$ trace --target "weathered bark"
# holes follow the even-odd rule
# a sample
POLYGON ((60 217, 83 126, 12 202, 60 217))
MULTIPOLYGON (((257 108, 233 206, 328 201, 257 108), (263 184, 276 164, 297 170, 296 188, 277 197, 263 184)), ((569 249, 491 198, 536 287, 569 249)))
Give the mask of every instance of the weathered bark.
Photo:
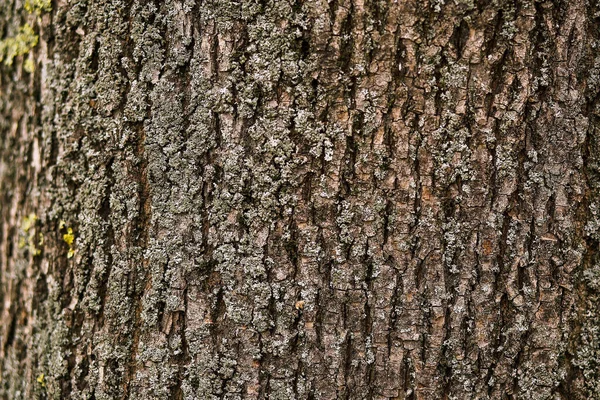
POLYGON ((4 38, 14 37, 26 22, 41 36, 36 47, 0 71, 0 305, 0 398, 7 399, 600 399, 600 7, 595 0, 510 1, 500 0, 246 0, 59 0, 38 14, 25 12, 21 0, 0 2, 0 28, 4 38), (27 60, 35 60, 35 70, 27 73, 27 60))

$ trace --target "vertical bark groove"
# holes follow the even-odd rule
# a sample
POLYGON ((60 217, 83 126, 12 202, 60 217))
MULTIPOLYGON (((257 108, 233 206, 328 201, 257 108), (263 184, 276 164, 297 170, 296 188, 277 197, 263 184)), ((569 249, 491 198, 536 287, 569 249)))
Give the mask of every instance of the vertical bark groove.
POLYGON ((7 399, 522 399, 583 399, 600 397, 598 312, 600 216, 599 118, 600 66, 599 5, 585 0, 471 1, 310 0, 296 1, 171 0, 150 2, 140 0, 54 1, 50 12, 28 14, 19 0, 0 3, 0 40, 15 36, 26 22, 39 34, 39 45, 0 70, 0 398, 7 399), (64 239, 71 228, 75 242, 64 239))

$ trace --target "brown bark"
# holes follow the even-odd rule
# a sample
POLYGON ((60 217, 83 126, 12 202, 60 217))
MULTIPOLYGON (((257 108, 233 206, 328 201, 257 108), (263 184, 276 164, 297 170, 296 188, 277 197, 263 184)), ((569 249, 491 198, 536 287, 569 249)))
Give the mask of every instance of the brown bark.
POLYGON ((0 27, 6 41, 28 23, 40 37, 37 46, 0 68, 0 399, 599 399, 600 315, 599 311, 600 169, 600 7, 594 1, 352 0, 237 1, 229 0, 57 0, 48 8, 28 13, 20 0, 0 3, 0 27), (26 60, 36 61, 32 73, 26 60))

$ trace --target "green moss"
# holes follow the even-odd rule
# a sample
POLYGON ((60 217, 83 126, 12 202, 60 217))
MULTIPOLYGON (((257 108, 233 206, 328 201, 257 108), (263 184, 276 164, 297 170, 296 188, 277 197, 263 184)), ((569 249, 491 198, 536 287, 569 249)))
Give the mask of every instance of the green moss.
POLYGON ((27 12, 31 13, 35 13, 39 15, 43 12, 49 12, 52 8, 51 4, 51 0, 26 0, 24 7, 27 12))
POLYGON ((74 240, 74 235, 72 229, 73 228, 68 228, 67 233, 63 235, 63 240, 71 247, 74 240))
MULTIPOLYGON (((20 29, 18 34, 14 37, 10 37, 0 40, 0 62, 4 61, 5 65, 10 66, 12 65, 16 57, 28 54, 38 43, 39 37, 28 23, 25 23, 20 29)), ((51 0, 26 0, 24 7, 27 12, 31 14, 41 15, 42 12, 47 12, 51 11, 51 0)), ((24 64, 24 68, 26 72, 32 73, 35 69, 33 59, 27 59, 24 64)))
POLYGON ((59 228, 61 230, 66 228, 66 232, 67 233, 63 234, 63 241, 69 246, 69 250, 67 254, 67 258, 72 258, 75 252, 73 245, 75 238, 75 236, 72 228, 70 227, 66 227, 66 225, 64 221, 60 221, 59 228))
POLYGON ((33 60, 31 59, 27 59, 24 64, 24 70, 29 73, 33 73, 35 70, 35 64, 33 60))
POLYGON ((45 381, 45 377, 43 373, 36 378, 36 381, 43 387, 45 387, 46 386, 45 381))
POLYGON ((15 58, 27 54, 37 45, 39 37, 38 36, 30 25, 27 23, 21 27, 19 33, 14 37, 7 38, 0 41, 0 62, 3 61, 6 65, 11 66, 15 58))
POLYGON ((23 218, 23 220, 21 224, 18 245, 19 248, 22 249, 26 248, 32 256, 37 256, 41 254, 41 249, 37 247, 43 245, 43 236, 40 232, 38 242, 34 241, 35 235, 35 226, 38 219, 37 215, 32 213, 27 216, 23 218))
POLYGON ((29 232, 32 227, 34 227, 36 222, 38 218, 34 213, 30 213, 29 215, 24 218, 21 225, 21 229, 25 232, 29 232))

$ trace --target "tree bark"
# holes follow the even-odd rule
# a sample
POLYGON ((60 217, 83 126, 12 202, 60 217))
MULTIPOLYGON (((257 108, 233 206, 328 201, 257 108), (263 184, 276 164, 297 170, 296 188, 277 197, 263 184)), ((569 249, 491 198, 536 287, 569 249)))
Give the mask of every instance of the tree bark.
POLYGON ((55 0, 50 8, 26 9, 22 0, 0 2, 0 30, 7 41, 27 23, 39 37, 37 45, 1 65, 0 80, 0 399, 600 399, 600 5, 594 0, 164 0, 55 0))

